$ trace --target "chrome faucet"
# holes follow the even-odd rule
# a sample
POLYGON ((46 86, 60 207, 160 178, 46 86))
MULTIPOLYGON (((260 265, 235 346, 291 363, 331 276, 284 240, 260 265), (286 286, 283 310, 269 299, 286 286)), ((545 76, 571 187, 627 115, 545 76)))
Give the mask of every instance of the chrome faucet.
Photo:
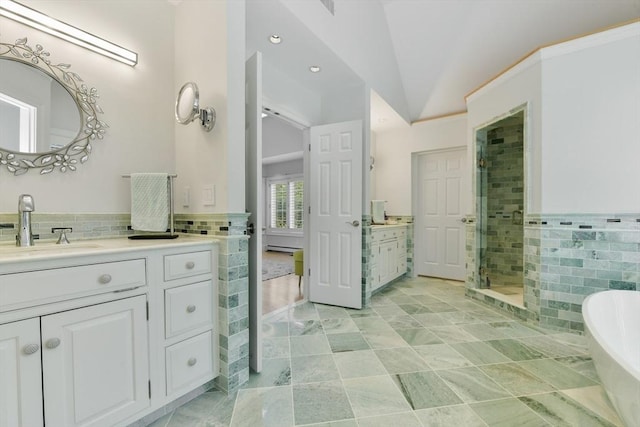
POLYGON ((16 246, 31 246, 34 244, 31 226, 31 214, 35 209, 33 196, 26 194, 19 195, 18 210, 19 218, 18 229, 18 233, 16 236, 16 246))

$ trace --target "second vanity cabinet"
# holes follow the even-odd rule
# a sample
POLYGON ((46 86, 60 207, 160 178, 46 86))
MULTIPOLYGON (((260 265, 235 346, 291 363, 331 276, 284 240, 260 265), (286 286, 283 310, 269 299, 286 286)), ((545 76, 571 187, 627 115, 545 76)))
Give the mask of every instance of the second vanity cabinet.
POLYGON ((406 244, 407 234, 407 227, 403 225, 395 226, 373 226, 371 234, 371 251, 372 291, 374 291, 395 279, 403 275, 407 270, 406 244))
POLYGON ((127 425, 214 378, 218 373, 218 349, 216 320, 217 284, 214 272, 217 268, 217 246, 210 241, 194 245, 185 238, 182 244, 162 245, 127 243, 124 251, 110 250, 103 254, 72 256, 72 250, 67 250, 62 257, 48 256, 28 262, 17 258, 14 263, 4 261, 0 253, 0 427, 65 426, 114 426, 127 425))

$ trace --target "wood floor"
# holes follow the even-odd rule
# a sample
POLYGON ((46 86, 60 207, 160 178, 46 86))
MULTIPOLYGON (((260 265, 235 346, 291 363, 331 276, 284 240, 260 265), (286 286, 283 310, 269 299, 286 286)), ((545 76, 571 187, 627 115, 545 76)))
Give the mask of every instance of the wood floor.
MULTIPOLYGON (((298 288, 298 276, 294 274, 287 275, 268 280, 262 282, 263 304, 263 315, 265 315, 279 309, 293 304, 303 299, 302 290, 298 288)), ((263 253, 263 259, 267 259, 275 261, 288 261, 293 262, 292 255, 287 253, 267 251, 263 253)))

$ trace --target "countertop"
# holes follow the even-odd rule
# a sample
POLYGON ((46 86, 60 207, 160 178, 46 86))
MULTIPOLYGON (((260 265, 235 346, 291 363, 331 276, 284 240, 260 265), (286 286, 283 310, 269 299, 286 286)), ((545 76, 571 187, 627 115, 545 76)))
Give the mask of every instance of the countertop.
POLYGON ((15 262, 35 261, 75 257, 91 256, 129 252, 152 249, 174 248, 184 246, 219 242, 213 237, 188 234, 180 234, 178 238, 169 239, 132 240, 125 237, 119 237, 102 239, 73 241, 69 244, 59 245, 54 242, 37 242, 31 247, 16 247, 14 242, 0 243, 0 265, 15 262))
POLYGON ((377 229, 384 229, 398 227, 406 227, 410 224, 403 223, 399 223, 397 224, 388 224, 372 225, 372 229, 376 230, 377 229))

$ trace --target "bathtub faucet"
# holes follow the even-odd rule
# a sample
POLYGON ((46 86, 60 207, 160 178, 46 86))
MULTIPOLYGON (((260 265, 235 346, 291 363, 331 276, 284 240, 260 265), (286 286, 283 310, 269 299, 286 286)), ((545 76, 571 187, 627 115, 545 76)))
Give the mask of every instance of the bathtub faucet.
POLYGON ((34 200, 32 196, 27 194, 23 194, 19 196, 18 209, 19 220, 18 227, 18 233, 16 236, 16 246, 30 246, 34 245, 31 224, 31 214, 35 209, 34 200))

